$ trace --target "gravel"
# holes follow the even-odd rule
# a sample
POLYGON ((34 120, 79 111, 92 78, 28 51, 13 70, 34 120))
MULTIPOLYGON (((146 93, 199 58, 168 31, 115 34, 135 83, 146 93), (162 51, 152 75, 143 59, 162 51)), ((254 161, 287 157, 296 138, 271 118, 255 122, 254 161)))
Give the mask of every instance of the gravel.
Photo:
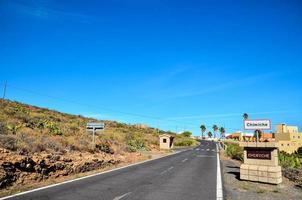
POLYGON ((241 163, 238 161, 232 160, 228 158, 221 154, 221 158, 224 188, 224 196, 226 200, 235 200, 239 199, 246 200, 272 200, 270 199, 279 200, 302 200, 302 191, 301 187, 298 187, 296 183, 289 181, 287 178, 283 177, 283 182, 278 185, 274 185, 254 182, 246 181, 242 181, 238 178, 240 177, 239 171, 241 163))

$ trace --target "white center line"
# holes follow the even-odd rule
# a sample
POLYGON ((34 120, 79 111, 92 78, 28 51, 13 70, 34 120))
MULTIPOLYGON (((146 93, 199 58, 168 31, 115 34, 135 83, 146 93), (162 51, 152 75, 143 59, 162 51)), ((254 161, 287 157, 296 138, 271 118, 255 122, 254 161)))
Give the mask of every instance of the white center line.
POLYGON ((169 171, 173 169, 174 167, 173 166, 167 169, 169 171))
POLYGON ((163 172, 160 173, 160 175, 162 175, 169 171, 173 169, 174 167, 173 166, 169 168, 168 169, 163 171, 163 172))
POLYGON ((208 149, 205 151, 209 151, 209 149, 208 149))
POLYGON ((185 158, 185 159, 181 161, 184 162, 185 162, 189 159, 185 158))
POLYGON ((131 192, 127 192, 129 193, 126 193, 120 196, 114 198, 113 200, 119 200, 129 195, 130 193, 131 195, 131 192))

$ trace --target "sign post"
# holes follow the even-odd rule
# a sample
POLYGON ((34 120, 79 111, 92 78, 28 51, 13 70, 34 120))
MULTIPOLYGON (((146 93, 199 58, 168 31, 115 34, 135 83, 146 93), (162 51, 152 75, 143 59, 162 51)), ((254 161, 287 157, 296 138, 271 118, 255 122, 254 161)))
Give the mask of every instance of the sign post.
POLYGON ((103 122, 99 122, 101 123, 87 123, 86 128, 87 131, 92 131, 93 137, 93 142, 92 140, 93 144, 93 147, 95 147, 95 137, 96 131, 100 130, 104 130, 105 128, 105 126, 103 122))
POLYGON ((271 130, 271 121, 267 119, 260 119, 256 120, 244 120, 244 130, 254 130, 256 134, 257 140, 256 142, 240 142, 239 146, 243 147, 244 151, 243 156, 243 163, 240 167, 240 179, 245 180, 268 183, 275 184, 280 184, 282 181, 282 174, 281 167, 278 163, 278 150, 279 144, 276 142, 259 142, 259 132, 262 130, 271 130))
POLYGON ((268 119, 258 119, 256 120, 244 120, 244 129, 247 130, 255 130, 256 132, 256 142, 260 141, 259 140, 259 131, 262 130, 270 130, 271 128, 271 121, 268 119))

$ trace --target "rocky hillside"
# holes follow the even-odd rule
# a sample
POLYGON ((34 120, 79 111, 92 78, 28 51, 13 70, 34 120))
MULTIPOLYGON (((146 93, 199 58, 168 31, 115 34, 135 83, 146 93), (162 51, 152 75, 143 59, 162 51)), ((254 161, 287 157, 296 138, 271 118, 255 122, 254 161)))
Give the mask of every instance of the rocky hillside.
POLYGON ((129 125, 112 121, 105 121, 106 130, 96 136, 96 147, 92 146, 92 138, 90 134, 86 132, 86 123, 98 121, 91 118, 86 118, 82 116, 71 115, 47 109, 1 99, 0 104, 0 189, 8 188, 60 177, 112 166, 121 163, 130 163, 142 159, 142 151, 149 151, 154 152, 159 151, 158 138, 158 133, 155 129, 146 127, 140 128, 134 125, 129 125))

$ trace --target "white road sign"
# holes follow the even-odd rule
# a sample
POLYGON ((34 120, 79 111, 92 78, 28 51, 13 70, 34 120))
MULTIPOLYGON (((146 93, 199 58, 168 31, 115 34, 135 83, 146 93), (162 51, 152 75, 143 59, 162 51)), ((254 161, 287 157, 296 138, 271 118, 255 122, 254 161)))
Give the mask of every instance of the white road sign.
POLYGON ((267 119, 260 119, 258 120, 245 120, 244 123, 244 129, 247 130, 270 130, 271 128, 271 121, 267 119))
POLYGON ((101 123, 87 123, 87 127, 86 125, 87 130, 103 130, 105 127, 104 123, 100 122, 101 123))

